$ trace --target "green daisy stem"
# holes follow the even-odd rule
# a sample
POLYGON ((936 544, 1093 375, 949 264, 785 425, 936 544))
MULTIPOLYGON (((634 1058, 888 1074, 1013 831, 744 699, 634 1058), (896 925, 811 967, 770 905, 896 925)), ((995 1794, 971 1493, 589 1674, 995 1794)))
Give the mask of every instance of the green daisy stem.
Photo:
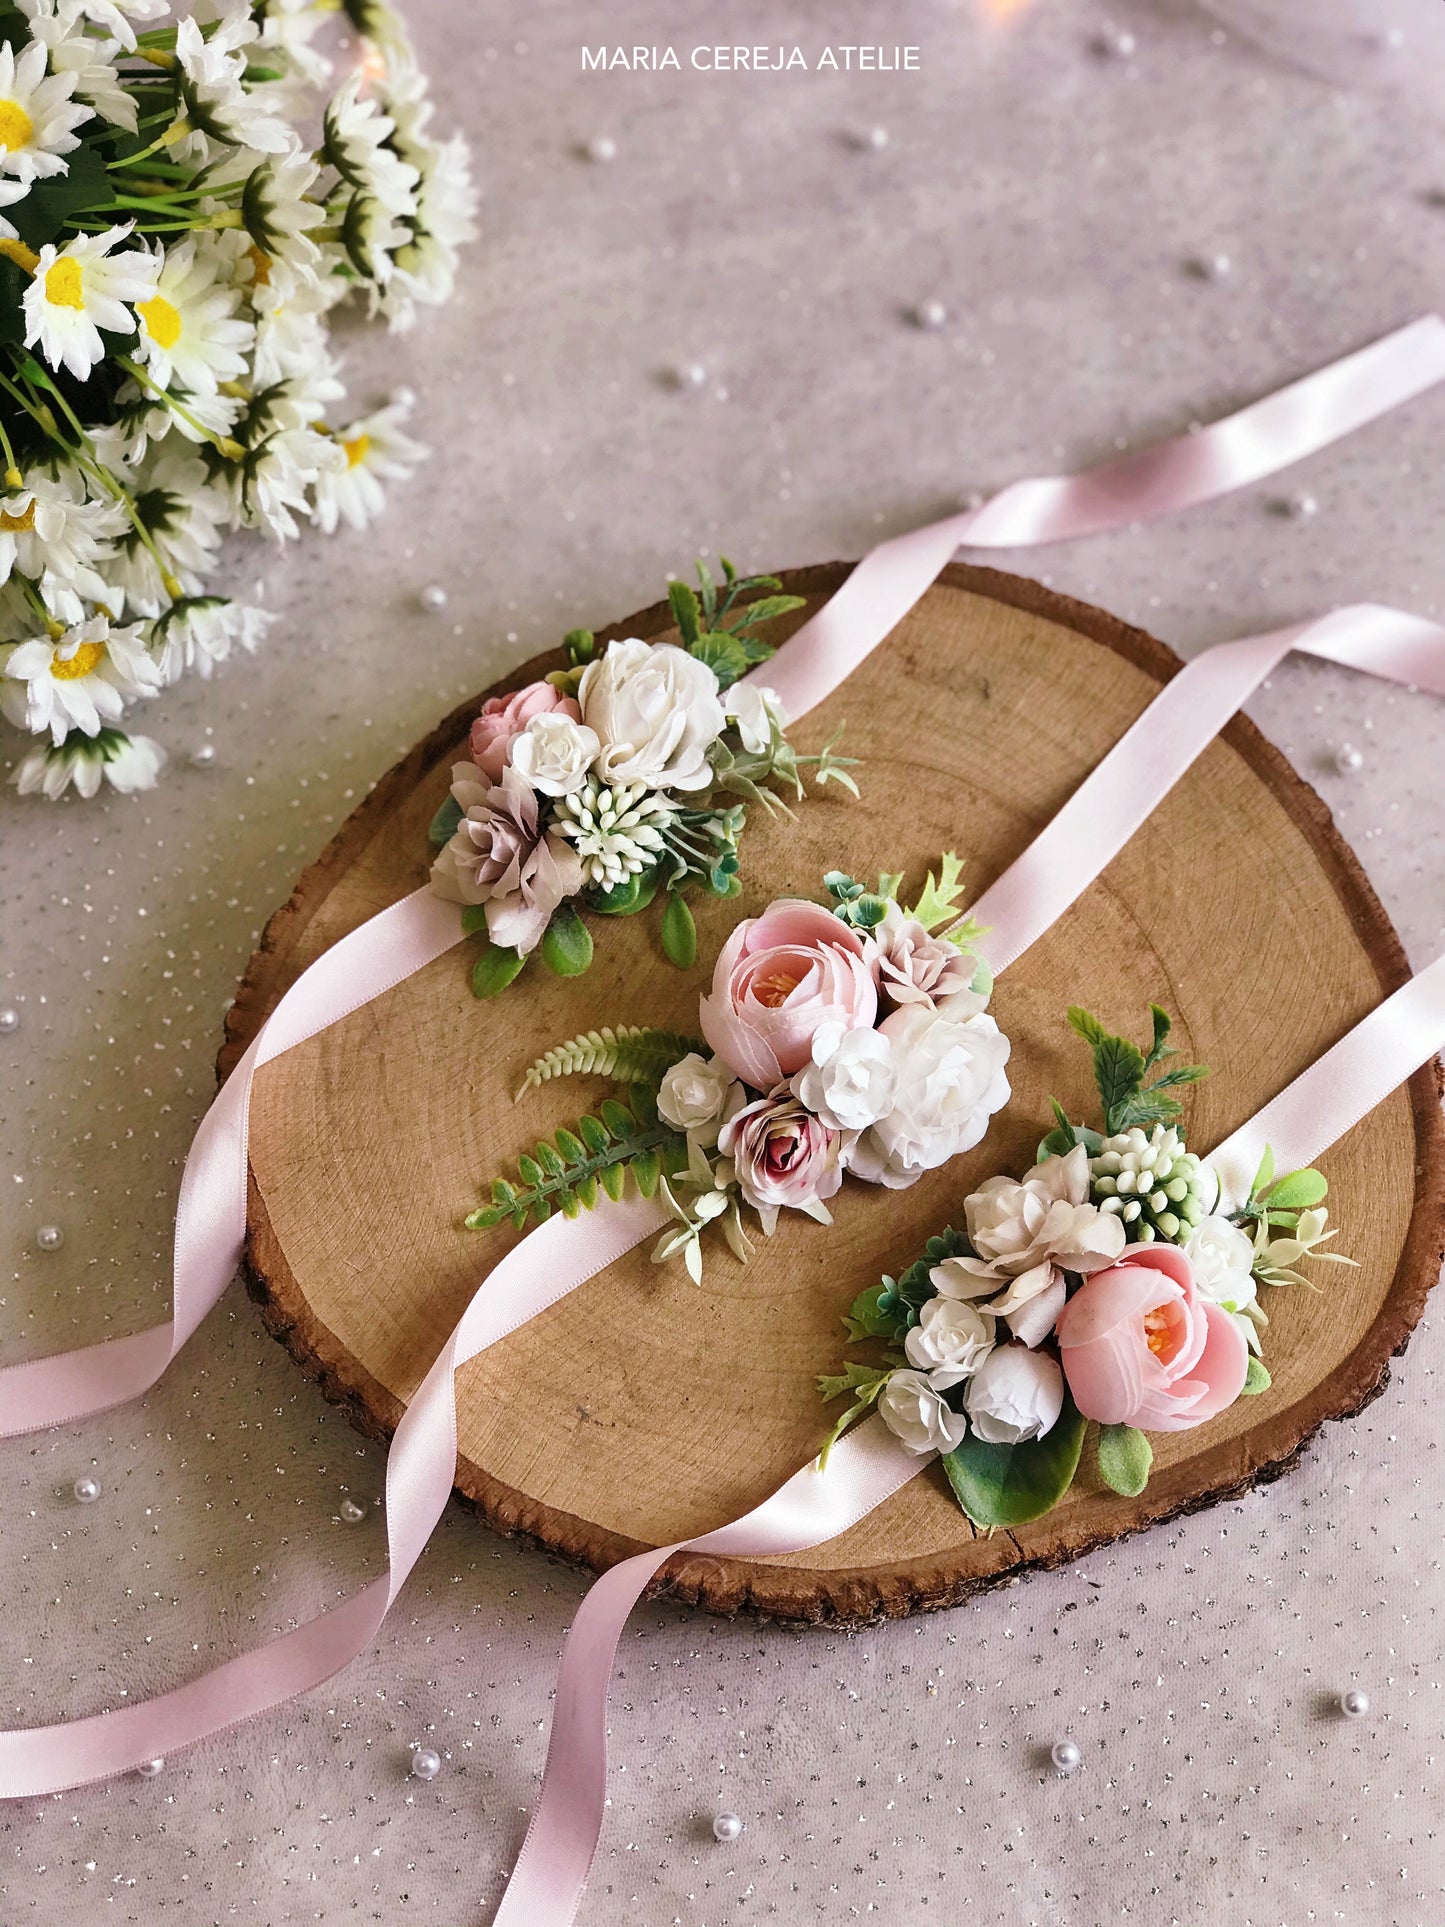
POLYGON ((12 443, 2 420, 0 420, 0 450, 3 450, 6 466, 4 476, 4 482, 7 489, 19 489, 23 484, 23 477, 16 463, 12 443))
POLYGON ((16 573, 11 579, 19 583, 22 593, 46 631, 51 641, 55 641, 65 634, 65 625, 57 621, 47 608, 34 583, 29 579, 16 573))
POLYGON ((239 460, 244 453, 241 445, 231 438, 209 428, 153 378, 139 363, 124 355, 115 355, 114 360, 139 383, 227 459, 239 460))
MULTIPOLYGON (((120 159, 107 163, 108 171, 119 171, 136 165, 163 149, 173 145, 192 131, 190 123, 182 113, 174 119, 150 145, 120 159)), ((157 51, 139 50, 143 57, 159 64, 173 65, 173 56, 161 54, 157 51)))

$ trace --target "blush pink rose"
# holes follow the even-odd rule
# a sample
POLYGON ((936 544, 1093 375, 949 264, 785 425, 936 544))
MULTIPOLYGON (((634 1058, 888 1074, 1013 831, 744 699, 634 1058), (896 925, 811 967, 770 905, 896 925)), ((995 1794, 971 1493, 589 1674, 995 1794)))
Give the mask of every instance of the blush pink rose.
POLYGON ((831 1023, 847 1030, 872 1028, 878 1015, 877 970, 873 945, 818 903, 788 898, 777 900, 758 918, 746 920, 736 928, 717 959, 711 993, 701 1001, 700 1025, 715 1054, 749 1085, 766 1092, 810 1063, 812 1041, 820 1026, 831 1023))
POLYGON ((784 1088, 772 1095, 755 1100, 725 1122, 718 1136, 718 1150, 734 1161, 741 1195, 760 1215, 765 1231, 772 1233, 780 1207, 799 1209, 826 1223, 832 1221, 824 1202, 841 1187, 843 1134, 825 1125, 784 1088))
POLYGON ((1183 1431, 1215 1417, 1241 1394, 1248 1368, 1248 1345, 1233 1316, 1198 1295, 1189 1258, 1175 1246, 1133 1246, 1119 1261, 1087 1278, 1059 1316, 1056 1333, 1066 1378, 1079 1412, 1104 1424, 1130 1424, 1146 1431, 1183 1431))
POLYGON ((469 747, 473 760, 492 784, 498 783, 508 762, 511 743, 535 716, 556 711, 580 722, 581 712, 577 703, 548 682, 540 680, 506 696, 489 698, 471 727, 469 747))

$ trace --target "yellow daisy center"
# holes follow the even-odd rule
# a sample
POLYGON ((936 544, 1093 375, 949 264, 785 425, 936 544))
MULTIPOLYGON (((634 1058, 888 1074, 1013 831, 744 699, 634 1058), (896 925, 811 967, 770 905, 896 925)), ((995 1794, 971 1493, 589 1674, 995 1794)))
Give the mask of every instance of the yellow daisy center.
POLYGON ((104 643, 82 642, 67 660, 56 655, 52 663, 51 670, 52 677, 59 680, 70 680, 79 679, 93 672, 106 653, 104 643))
POLYGON ((138 303, 136 310, 144 322, 151 338, 163 351, 171 349, 179 338, 182 327, 181 314, 170 301, 158 294, 151 299, 138 303))
POLYGON ((257 287, 269 286, 271 279, 271 257, 253 243, 247 250, 246 258, 251 262, 253 270, 253 285, 257 287))
POLYGON ((32 139, 34 132, 34 124, 30 115, 15 101, 8 99, 0 99, 0 146, 10 151, 24 149, 32 139))
POLYGON ((72 257, 63 256, 55 261, 45 274, 45 297, 51 305, 83 310, 82 276, 80 263, 72 257))
POLYGON ((370 446, 370 436, 363 433, 350 440, 343 440, 342 445, 347 457, 348 467, 355 467, 365 459, 370 446))
POLYGON ((36 505, 33 497, 26 509, 18 515, 13 515, 7 510, 0 510, 0 531, 12 533, 34 531, 36 505))

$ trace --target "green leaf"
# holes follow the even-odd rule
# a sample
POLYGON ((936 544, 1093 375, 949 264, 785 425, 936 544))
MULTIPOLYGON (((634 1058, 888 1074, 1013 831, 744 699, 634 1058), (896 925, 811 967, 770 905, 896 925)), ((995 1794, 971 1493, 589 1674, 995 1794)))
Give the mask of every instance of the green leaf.
POLYGON ((1322 1174, 1312 1168, 1304 1168, 1280 1178, 1269 1191, 1267 1201, 1270 1211, 1311 1209, 1323 1201, 1328 1191, 1328 1183, 1322 1174))
POLYGON ((1143 1432, 1125 1423, 1101 1426, 1098 1441, 1098 1467, 1104 1483, 1117 1493, 1131 1497, 1141 1494, 1147 1483, 1153 1459, 1151 1443, 1143 1432))
POLYGON ((96 149, 85 142, 66 157, 66 172, 36 181, 8 216, 21 239, 36 252, 48 242, 59 240, 61 229, 73 214, 82 209, 110 203, 112 190, 105 164, 96 149))
POLYGON ((1089 1012, 1078 1006, 1070 1006, 1066 1013, 1068 1023, 1083 1039, 1092 1045, 1097 1045, 1105 1041, 1110 1035, 1102 1023, 1089 1012))
POLYGON ((1173 1053, 1167 1049, 1167 1040, 1172 1029, 1172 1020, 1169 1014, 1159 1006, 1153 1003, 1149 1006, 1153 1023, 1153 1037, 1151 1047, 1145 1059, 1145 1070, 1153 1068, 1165 1056, 1173 1053))
POLYGON ((709 666, 717 677, 720 688, 727 689, 747 671, 750 661, 748 651, 737 638, 723 631, 709 631, 698 636, 689 646, 691 655, 709 666))
POLYGON ((1262 1158, 1251 1185, 1249 1194, 1251 1199, 1255 1198, 1271 1184, 1275 1171, 1275 1159, 1272 1147, 1267 1144, 1262 1158))
POLYGON ((958 900, 964 890, 960 880, 964 864, 952 851, 941 855, 938 879, 930 869, 921 896, 908 914, 922 924, 926 930, 934 931, 944 924, 953 922, 959 915, 960 906, 958 900))
POLYGON ((902 1339, 909 1327, 910 1317, 906 1307, 901 1303, 891 1280, 866 1290, 855 1299, 843 1322, 850 1339, 855 1342, 874 1337, 902 1339))
POLYGON ((592 631, 585 629, 575 629, 567 633, 562 640, 569 664, 574 667, 584 665, 592 660, 595 653, 595 636, 592 631))
POLYGON ((697 596, 686 582, 678 580, 668 584, 668 600, 684 646, 690 649, 698 639, 700 632, 700 614, 697 596))
POLYGON ((1267 1390, 1272 1382, 1270 1374, 1260 1359, 1252 1355, 1249 1359, 1246 1377, 1242 1390, 1242 1395, 1255 1396, 1267 1390))
POLYGON ((659 881, 657 869, 653 869, 632 877, 609 891, 591 893, 586 900, 589 908, 599 914, 617 916, 634 914, 647 907, 655 896, 659 881))
POLYGON ((646 1199, 652 1198, 656 1191, 662 1168, 661 1157, 655 1148, 636 1153, 631 1160, 629 1167, 642 1197, 646 1199))
POLYGON ((661 925, 661 941, 666 956, 678 969, 689 970, 695 965, 697 957, 697 932, 690 909, 681 894, 669 893, 661 925))
POLYGON ((432 848, 442 848, 449 842, 461 821, 463 813, 454 796, 449 794, 435 815, 429 827, 428 837, 432 848))
POLYGON ((628 1167, 620 1164, 602 1166, 598 1174, 603 1189, 612 1201, 620 1201, 624 1194, 628 1167))
POLYGON ((804 606, 806 598, 785 594, 764 597, 747 605, 741 613, 741 617, 732 624, 733 631, 740 634, 743 630, 755 628, 804 606))
POLYGON ((632 1085, 655 1085, 676 1062, 691 1053, 706 1054, 707 1047, 702 1041, 687 1034, 623 1024, 578 1034, 544 1052, 529 1066, 517 1094, 517 1099, 548 1080, 574 1075, 597 1075, 632 1085))
POLYGON ((715 581, 704 560, 699 558, 696 564, 696 570, 699 580, 703 613, 710 627, 716 610, 717 598, 715 581))
POLYGON ((556 974, 565 978, 578 976, 588 969, 593 959, 593 940, 583 920, 571 902, 565 900, 553 914, 543 938, 541 952, 544 963, 556 974))
POLYGON ((487 927, 485 904, 463 906, 461 917, 461 927, 465 935, 474 935, 485 931, 487 927))
POLYGON ((971 1432, 956 1450, 944 1456, 943 1465, 959 1504, 974 1523, 983 1528, 1011 1527, 1030 1522, 1048 1512, 1066 1494, 1077 1470, 1087 1423, 1067 1397, 1060 1418, 1044 1437, 1012 1445, 992 1445, 971 1432))
POLYGON ((1103 1111, 1106 1131, 1112 1132, 1125 1127, 1120 1124, 1119 1115, 1139 1090, 1144 1075, 1144 1056, 1138 1048, 1121 1037, 1106 1035, 1094 1047, 1094 1072, 1103 1111))
POLYGON ((472 969, 471 983, 472 993, 479 999, 489 999, 499 994, 519 975, 527 960, 513 948, 487 943, 472 969))
POLYGON ((614 1139, 625 1138, 633 1129, 636 1121, 627 1106, 612 1098, 604 1099, 599 1108, 602 1123, 614 1139))

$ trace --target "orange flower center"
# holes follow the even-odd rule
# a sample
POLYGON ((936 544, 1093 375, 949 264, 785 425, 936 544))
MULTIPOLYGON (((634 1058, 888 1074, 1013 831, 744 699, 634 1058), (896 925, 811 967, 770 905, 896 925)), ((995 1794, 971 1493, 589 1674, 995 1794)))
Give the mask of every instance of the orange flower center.
POLYGON ((79 679, 91 673, 105 656, 105 644, 83 641, 68 658, 55 657, 52 662, 51 671, 52 677, 59 680, 79 679))
POLYGON ((1176 1349, 1177 1306, 1175 1301, 1169 1300, 1144 1314, 1144 1331, 1146 1343, 1151 1352, 1158 1358, 1164 1358, 1176 1349))
POLYGON ((18 515, 12 515, 8 510, 0 510, 0 531, 13 533, 34 531, 36 505, 33 497, 27 508, 18 515))
POLYGON ((755 1000, 766 1008, 773 1009, 781 1007, 796 988, 801 979, 798 975, 790 973, 785 967, 778 966, 772 972, 755 978, 752 988, 755 1000))

